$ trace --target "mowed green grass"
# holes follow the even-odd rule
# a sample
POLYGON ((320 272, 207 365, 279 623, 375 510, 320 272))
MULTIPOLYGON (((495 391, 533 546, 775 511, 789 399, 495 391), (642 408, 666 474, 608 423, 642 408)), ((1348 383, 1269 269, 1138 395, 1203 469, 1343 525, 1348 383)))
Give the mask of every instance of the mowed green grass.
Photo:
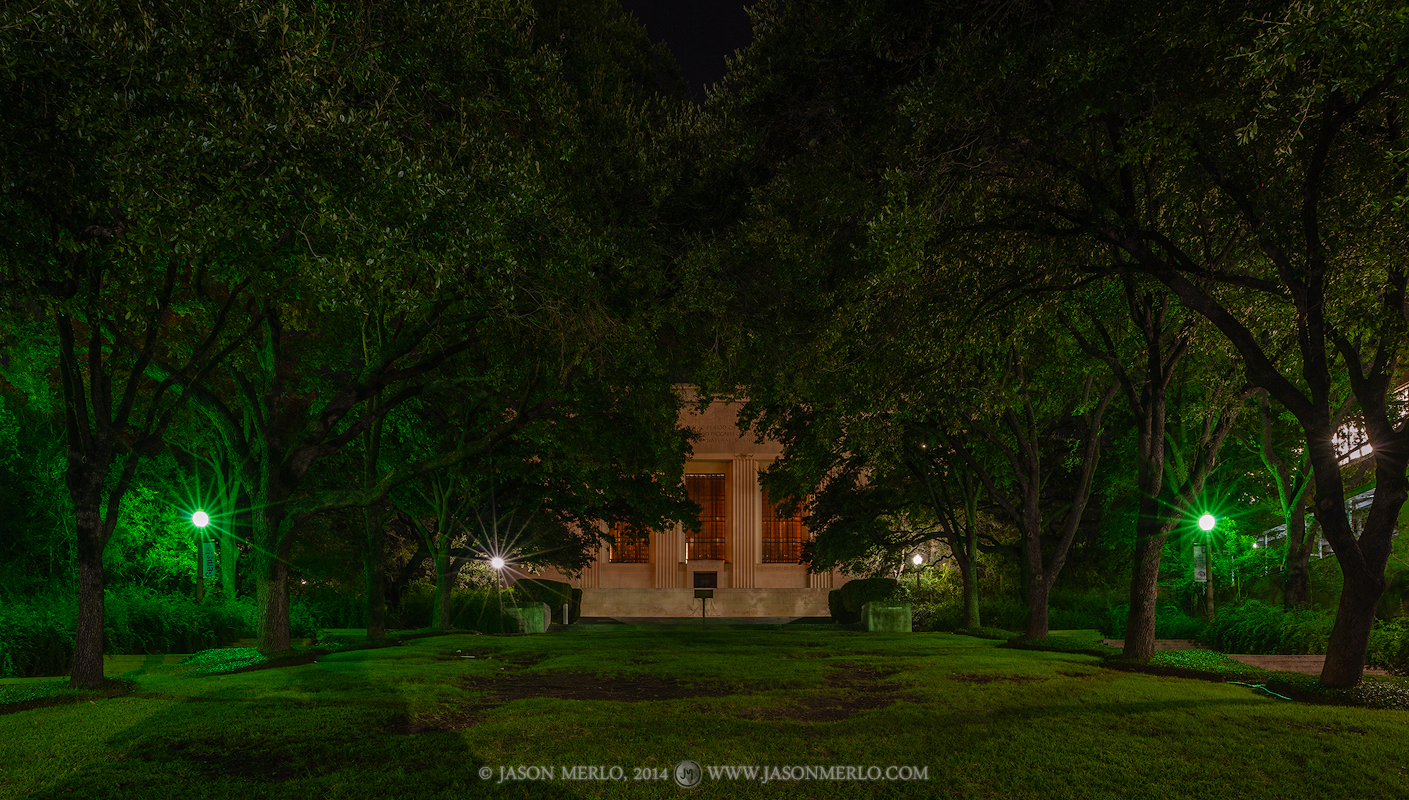
POLYGON ((122 697, 0 714, 0 797, 191 798, 742 797, 1186 798, 1409 798, 1409 712, 1306 705, 1275 699, 1247 687, 1103 669, 1093 656, 997 649, 996 642, 946 634, 874 634, 821 630, 581 629, 549 635, 505 637, 458 635, 411 640, 398 647, 324 655, 315 664, 226 675, 194 676, 191 668, 153 657, 122 664, 138 688, 122 697), (708 765, 927 767, 928 781, 705 781, 689 791, 668 780, 629 780, 672 768, 684 758, 708 765), (499 781, 501 766, 621 766, 626 781, 499 781))

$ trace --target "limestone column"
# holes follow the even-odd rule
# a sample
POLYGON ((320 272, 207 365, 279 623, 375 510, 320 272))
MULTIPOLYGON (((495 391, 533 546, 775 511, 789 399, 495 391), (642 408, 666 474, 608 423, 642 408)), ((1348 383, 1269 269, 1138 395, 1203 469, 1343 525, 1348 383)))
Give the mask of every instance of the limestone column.
POLYGON ((730 499, 732 541, 730 557, 732 565, 732 588, 753 588, 756 584, 756 568, 761 556, 761 493, 758 481, 757 463, 751 457, 740 455, 732 460, 730 472, 731 480, 730 499))
POLYGON ((653 548, 655 573, 654 588, 679 588, 679 563, 683 560, 684 544, 683 528, 679 523, 666 530, 651 533, 655 544, 653 548))
MULTIPOLYGON (((595 558, 582 572, 577 580, 578 588, 585 589, 600 588, 603 568, 609 557, 608 547, 599 539, 595 558)), ((606 531, 605 523, 597 522, 595 526, 599 532, 606 531)))

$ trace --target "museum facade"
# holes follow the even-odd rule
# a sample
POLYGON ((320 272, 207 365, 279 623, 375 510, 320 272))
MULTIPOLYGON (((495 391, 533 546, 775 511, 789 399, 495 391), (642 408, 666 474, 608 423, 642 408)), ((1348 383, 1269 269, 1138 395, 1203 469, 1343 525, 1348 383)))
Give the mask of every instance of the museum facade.
POLYGON ((637 540, 618 537, 616 546, 602 542, 596 560, 578 576, 566 576, 549 569, 534 576, 563 581, 583 590, 582 616, 615 618, 700 616, 702 600, 696 599, 696 589, 712 590, 706 609, 708 616, 737 617, 827 617, 827 593, 845 580, 836 572, 812 574, 800 562, 802 544, 810 536, 798 515, 782 515, 759 484, 759 472, 781 455, 781 445, 772 441, 755 442, 752 436, 740 437, 737 425, 739 404, 715 401, 702 413, 683 411, 681 422, 701 435, 684 470, 685 489, 702 510, 698 532, 680 523, 637 540))

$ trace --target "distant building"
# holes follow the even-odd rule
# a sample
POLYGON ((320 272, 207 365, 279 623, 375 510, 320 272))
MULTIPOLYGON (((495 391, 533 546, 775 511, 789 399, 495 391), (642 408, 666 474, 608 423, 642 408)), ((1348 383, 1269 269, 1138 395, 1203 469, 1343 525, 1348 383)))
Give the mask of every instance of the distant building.
POLYGON ((595 562, 575 578, 550 569, 534 576, 565 581, 583 590, 582 615, 608 617, 675 617, 700 616, 702 602, 695 598, 695 589, 713 589, 707 612, 709 616, 740 617, 803 617, 828 615, 827 593, 846 580, 837 572, 810 574, 800 562, 802 543, 811 537, 798 516, 781 515, 758 483, 759 472, 781 455, 781 445, 773 441, 755 442, 752 436, 741 439, 737 425, 739 404, 715 402, 702 414, 685 411, 680 422, 702 435, 685 467, 685 488, 702 510, 698 532, 678 523, 667 530, 651 532, 647 540, 631 541, 619 536, 617 546, 602 544, 595 562))

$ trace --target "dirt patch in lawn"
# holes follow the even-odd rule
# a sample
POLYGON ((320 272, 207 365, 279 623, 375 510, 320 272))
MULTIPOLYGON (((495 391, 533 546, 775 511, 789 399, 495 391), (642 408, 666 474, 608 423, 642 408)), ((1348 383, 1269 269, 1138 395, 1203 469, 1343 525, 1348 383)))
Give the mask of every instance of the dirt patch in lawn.
POLYGON ((635 702, 723 696, 735 693, 736 687, 684 684, 668 679, 644 676, 634 677, 608 677, 590 673, 558 671, 531 673, 517 673, 488 677, 472 677, 464 679, 463 684, 470 689, 488 693, 489 699, 501 704, 520 699, 541 698, 635 702))
POLYGON ((847 665, 836 665, 815 694, 797 699, 793 705, 770 708, 752 708, 740 710, 736 714, 745 718, 818 722, 833 722, 847 719, 859 713, 889 706, 898 700, 912 698, 908 695, 902 694, 897 685, 883 682, 897 670, 885 670, 847 665))
POLYGON ((1046 679, 1038 676, 1018 675, 980 674, 955 673, 948 676, 950 680, 966 683, 983 684, 1002 682, 1023 683, 1041 681, 1046 679))
POLYGON ((475 661, 493 661, 517 667, 533 666, 546 659, 547 655, 532 653, 522 653, 506 652, 484 648, 472 648, 460 650, 443 651, 435 655, 435 661, 460 661, 471 664, 475 661))

